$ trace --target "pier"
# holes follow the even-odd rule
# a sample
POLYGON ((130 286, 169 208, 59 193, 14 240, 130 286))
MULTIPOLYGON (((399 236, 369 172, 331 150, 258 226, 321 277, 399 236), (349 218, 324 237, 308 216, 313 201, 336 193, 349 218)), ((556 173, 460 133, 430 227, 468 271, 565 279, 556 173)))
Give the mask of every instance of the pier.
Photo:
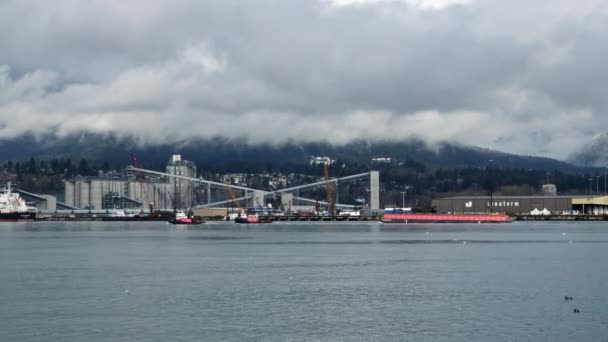
POLYGON ((260 216, 260 219, 266 220, 270 220, 274 222, 284 222, 299 221, 303 222, 316 221, 324 221, 329 222, 334 221, 341 222, 350 221, 354 222, 359 221, 379 221, 381 218, 381 216, 295 216, 291 215, 289 216, 260 216))
POLYGON ((608 215, 588 215, 584 214, 574 215, 538 215, 522 214, 511 216, 517 221, 608 221, 608 215))

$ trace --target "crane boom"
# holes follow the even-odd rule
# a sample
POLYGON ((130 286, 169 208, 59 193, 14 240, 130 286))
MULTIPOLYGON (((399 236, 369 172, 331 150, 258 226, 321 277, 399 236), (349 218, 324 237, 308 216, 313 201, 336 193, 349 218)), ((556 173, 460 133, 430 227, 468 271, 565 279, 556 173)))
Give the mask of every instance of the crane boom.
POLYGON ((243 212, 243 209, 238 202, 239 201, 235 201, 236 197, 236 196, 229 182, 228 181, 224 181, 224 183, 226 186, 229 196, 233 201, 239 210, 239 211, 243 212))

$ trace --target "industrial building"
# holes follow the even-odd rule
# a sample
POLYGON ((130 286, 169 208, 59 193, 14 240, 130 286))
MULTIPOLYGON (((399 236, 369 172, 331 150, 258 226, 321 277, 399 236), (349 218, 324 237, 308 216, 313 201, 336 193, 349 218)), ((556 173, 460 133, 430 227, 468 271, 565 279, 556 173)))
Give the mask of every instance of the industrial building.
MULTIPOLYGON (((171 191, 174 202, 170 208, 189 208, 195 206, 195 182, 181 178, 170 177, 169 181, 172 191, 171 191)), ((186 160, 182 160, 181 155, 173 155, 170 159, 165 171, 167 174, 193 178, 197 178, 197 169, 195 163, 186 160)))
MULTIPOLYGON (((96 210, 103 209, 114 209, 147 208, 150 203, 156 208, 162 209, 187 208, 194 206, 194 195, 195 185, 193 181, 181 179, 149 176, 145 178, 139 177, 131 172, 116 175, 95 177, 78 177, 74 179, 65 181, 65 204, 79 208, 96 210)), ((166 169, 168 174, 192 177, 196 177, 196 165, 190 161, 182 160, 180 155, 174 155, 170 159, 166 169)))
POLYGON ((530 214, 536 210, 536 212, 546 210, 554 214, 579 214, 599 215, 608 214, 608 196, 596 195, 598 196, 584 195, 543 195, 539 196, 460 196, 432 199, 432 206, 437 213, 480 213, 497 212, 511 214, 530 214))

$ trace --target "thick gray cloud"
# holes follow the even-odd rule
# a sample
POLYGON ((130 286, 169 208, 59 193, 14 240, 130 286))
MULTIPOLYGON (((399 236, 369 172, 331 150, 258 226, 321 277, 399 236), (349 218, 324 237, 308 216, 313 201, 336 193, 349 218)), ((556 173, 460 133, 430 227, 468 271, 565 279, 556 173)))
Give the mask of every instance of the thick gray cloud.
POLYGON ((24 133, 66 135, 83 131, 134 136, 144 143, 176 141, 190 137, 244 137, 253 142, 313 141, 322 139, 341 144, 356 139, 403 139, 417 136, 432 142, 448 140, 519 153, 566 157, 606 128, 608 65, 602 60, 608 51, 608 5, 598 0, 577 1, 385 0, 128 1, 6 1, 0 2, 0 138, 9 138, 24 133))

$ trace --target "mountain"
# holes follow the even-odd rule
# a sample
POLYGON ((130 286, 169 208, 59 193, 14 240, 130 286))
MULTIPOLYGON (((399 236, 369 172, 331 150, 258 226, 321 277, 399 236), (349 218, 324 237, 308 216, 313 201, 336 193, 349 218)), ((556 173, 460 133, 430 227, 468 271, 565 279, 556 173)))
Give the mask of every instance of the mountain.
POLYGON ((254 168, 264 167, 268 165, 279 166, 283 164, 306 164, 311 156, 327 156, 337 160, 368 165, 373 157, 389 157, 394 160, 420 163, 432 167, 452 168, 459 167, 486 167, 492 159, 494 167, 554 170, 566 172, 582 172, 579 166, 550 158, 516 155, 493 150, 450 143, 431 145, 419 140, 370 142, 358 141, 343 145, 333 145, 325 142, 313 143, 289 142, 281 145, 259 144, 249 144, 245 141, 220 138, 209 140, 190 140, 177 143, 160 145, 140 145, 135 139, 87 134, 60 138, 51 136, 44 137, 24 136, 9 140, 0 140, 0 160, 26 160, 32 157, 39 159, 64 158, 98 160, 106 160, 117 166, 123 166, 131 162, 131 152, 135 153, 141 167, 157 167, 166 163, 171 154, 180 153, 185 159, 195 161, 200 168, 213 170, 219 166, 242 165, 254 168))
POLYGON ((570 162, 585 166, 604 167, 608 167, 608 131, 595 137, 589 145, 585 146, 577 153, 570 158, 570 162))

